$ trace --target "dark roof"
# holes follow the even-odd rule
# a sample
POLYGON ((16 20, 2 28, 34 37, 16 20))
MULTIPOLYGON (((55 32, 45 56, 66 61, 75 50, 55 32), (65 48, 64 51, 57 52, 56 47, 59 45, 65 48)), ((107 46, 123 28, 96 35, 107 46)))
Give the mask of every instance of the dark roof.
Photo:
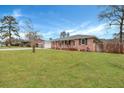
POLYGON ((59 38, 51 40, 53 41, 57 41, 66 40, 72 40, 77 39, 90 38, 97 38, 95 36, 89 35, 75 35, 67 37, 63 38, 59 38))

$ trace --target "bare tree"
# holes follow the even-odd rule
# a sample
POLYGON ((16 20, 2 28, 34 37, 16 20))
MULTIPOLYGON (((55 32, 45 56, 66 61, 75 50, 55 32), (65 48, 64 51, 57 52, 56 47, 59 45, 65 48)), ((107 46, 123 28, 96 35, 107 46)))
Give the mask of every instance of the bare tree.
POLYGON ((101 12, 98 16, 100 20, 103 20, 108 21, 110 26, 115 25, 119 26, 119 32, 120 36, 119 40, 120 44, 120 53, 123 53, 123 48, 122 43, 123 39, 122 41, 122 35, 124 23, 124 6, 120 5, 113 5, 109 6, 104 6, 105 8, 105 10, 101 12))
POLYGON ((69 33, 67 33, 64 31, 60 33, 60 38, 62 38, 69 37, 69 33))
POLYGON ((35 53, 36 41, 36 39, 42 38, 42 36, 37 33, 39 32, 35 30, 33 26, 32 21, 29 19, 25 21, 25 26, 26 24, 25 29, 27 30, 26 37, 30 42, 32 47, 32 52, 35 53))
POLYGON ((37 38, 38 40, 39 36, 37 32, 28 32, 26 35, 26 36, 31 43, 32 47, 32 52, 35 53, 36 41, 37 38))

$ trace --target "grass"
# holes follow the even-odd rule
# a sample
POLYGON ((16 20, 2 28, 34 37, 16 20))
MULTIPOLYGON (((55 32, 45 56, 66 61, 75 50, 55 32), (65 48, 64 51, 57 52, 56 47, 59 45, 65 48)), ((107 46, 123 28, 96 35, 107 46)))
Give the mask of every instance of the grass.
POLYGON ((1 51, 0 54, 0 87, 6 87, 23 88, 28 87, 28 88, 32 87, 36 87, 40 88, 42 87, 47 88, 54 87, 60 88, 58 87, 65 88, 71 87, 76 88, 83 88, 87 88, 91 87, 96 88, 94 87, 102 88, 104 87, 109 88, 113 87, 114 88, 120 87, 124 88, 124 55, 116 54, 99 53, 87 52, 80 52, 64 51, 50 50, 40 49, 42 50, 37 50, 35 54, 31 53, 31 50, 15 51, 1 51))
POLYGON ((0 49, 12 48, 29 48, 31 47, 26 47, 14 46, 9 46, 11 47, 7 46, 0 46, 0 49))

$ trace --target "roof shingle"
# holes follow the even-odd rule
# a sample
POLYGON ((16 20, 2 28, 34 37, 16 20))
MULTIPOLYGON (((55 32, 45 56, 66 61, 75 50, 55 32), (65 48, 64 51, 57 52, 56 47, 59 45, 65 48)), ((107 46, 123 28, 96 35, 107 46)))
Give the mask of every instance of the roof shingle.
POLYGON ((63 38, 59 38, 51 40, 53 41, 57 41, 66 40, 72 40, 77 39, 90 38, 97 38, 95 36, 91 35, 75 35, 67 37, 63 38))

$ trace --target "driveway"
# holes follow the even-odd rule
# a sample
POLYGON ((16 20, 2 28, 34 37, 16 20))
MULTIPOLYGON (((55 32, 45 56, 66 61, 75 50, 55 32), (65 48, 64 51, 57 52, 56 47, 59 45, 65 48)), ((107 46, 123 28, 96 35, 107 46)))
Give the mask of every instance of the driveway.
MULTIPOLYGON (((21 50, 32 50, 32 48, 2 48, 4 49, 0 49, 0 51, 8 51, 21 50)), ((42 49, 40 48, 35 48, 38 49, 42 49)))

